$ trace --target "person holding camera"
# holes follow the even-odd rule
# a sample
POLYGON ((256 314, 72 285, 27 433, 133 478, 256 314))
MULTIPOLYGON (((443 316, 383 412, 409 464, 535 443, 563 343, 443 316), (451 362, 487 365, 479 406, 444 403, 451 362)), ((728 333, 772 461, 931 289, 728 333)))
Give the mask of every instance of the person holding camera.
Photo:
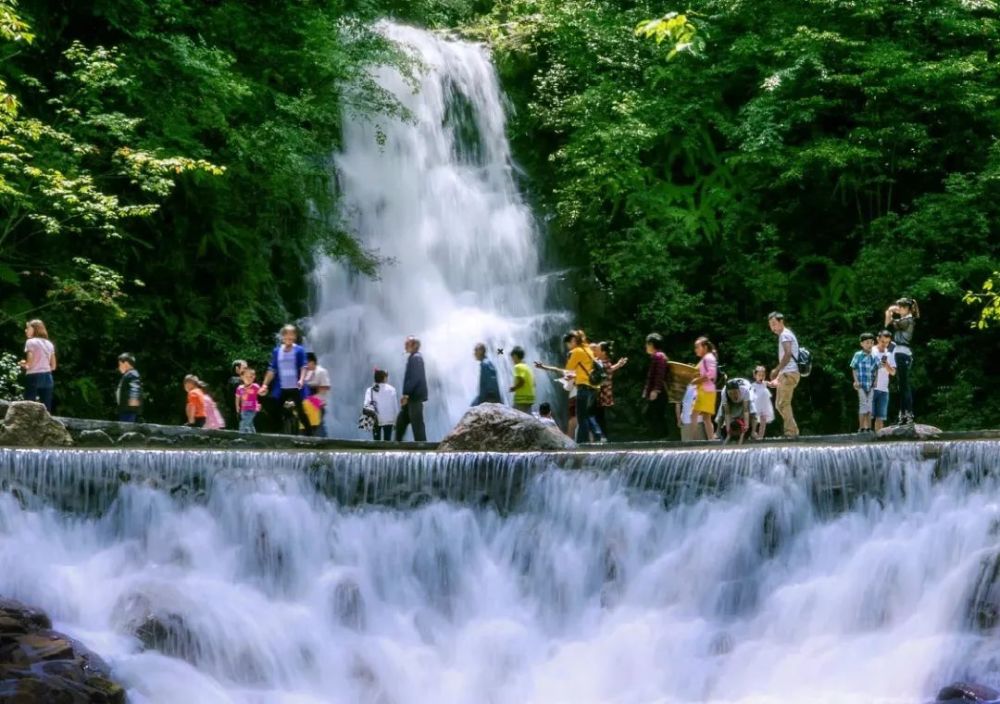
POLYGON ((885 327, 892 332, 894 346, 893 351, 895 357, 900 397, 900 424, 913 423, 914 419, 913 406, 913 399, 910 374, 913 360, 911 347, 916 321, 920 316, 918 304, 914 299, 905 297, 899 299, 885 311, 885 327))
POLYGON ((892 333, 888 330, 883 330, 878 336, 876 348, 872 351, 872 355, 877 365, 876 379, 872 399, 872 417, 874 421, 874 429, 876 433, 882 429, 888 416, 889 400, 889 378, 897 374, 897 363, 894 352, 889 349, 889 344, 892 339, 892 333))

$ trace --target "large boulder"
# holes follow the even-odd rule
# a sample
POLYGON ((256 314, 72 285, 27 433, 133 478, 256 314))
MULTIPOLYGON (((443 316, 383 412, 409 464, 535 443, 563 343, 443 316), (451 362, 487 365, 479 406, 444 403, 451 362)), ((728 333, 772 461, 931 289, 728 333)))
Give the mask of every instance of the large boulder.
POLYGON ((556 451, 576 448, 576 444, 556 428, 545 424, 533 416, 499 404, 488 403, 471 408, 438 447, 440 452, 478 452, 483 451, 506 452, 535 451, 556 451))
POLYGON ((972 683, 961 682, 957 682, 941 689, 936 700, 938 702, 993 702, 1000 698, 1000 692, 989 687, 972 683))
POLYGON ((57 446, 69 446, 73 444, 72 436, 63 424, 51 416, 43 404, 30 401, 17 401, 9 404, 0 429, 0 445, 32 447, 57 446))
POLYGON ((886 427, 879 431, 877 435, 877 440, 931 440, 939 438, 942 434, 942 430, 933 426, 921 424, 911 424, 913 423, 886 427))
POLYGON ((111 679, 108 666, 99 657, 71 638, 50 630, 50 620, 44 613, 13 600, 0 599, 0 702, 58 702, 62 704, 122 704, 126 701, 125 690, 111 679))

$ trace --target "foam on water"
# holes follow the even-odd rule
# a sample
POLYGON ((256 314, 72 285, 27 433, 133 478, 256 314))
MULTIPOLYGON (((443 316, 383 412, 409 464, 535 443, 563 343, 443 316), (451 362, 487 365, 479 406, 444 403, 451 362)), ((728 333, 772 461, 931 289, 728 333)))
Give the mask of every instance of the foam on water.
POLYGON ((808 702, 920 702, 953 677, 993 680, 998 670, 994 622, 976 624, 975 602, 989 594, 998 546, 1000 443, 981 442, 923 446, 501 456, 382 453, 321 455, 316 453, 0 451, 0 593, 43 606, 63 628, 106 657, 137 702, 314 702, 400 704, 603 704, 808 702), (144 649, 132 632, 151 614, 159 618, 159 651, 144 649), (85 487, 88 500, 75 505, 68 498, 85 487))

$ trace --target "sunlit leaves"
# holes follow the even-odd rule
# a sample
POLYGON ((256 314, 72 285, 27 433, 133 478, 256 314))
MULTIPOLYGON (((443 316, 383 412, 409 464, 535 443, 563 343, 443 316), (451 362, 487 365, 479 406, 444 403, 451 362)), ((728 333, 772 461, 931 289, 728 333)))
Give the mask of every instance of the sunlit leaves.
POLYGON ((641 22, 635 30, 637 36, 653 39, 659 45, 666 43, 669 48, 667 58, 672 59, 680 54, 687 53, 699 56, 705 50, 705 39, 696 22, 690 15, 676 12, 670 12, 660 18, 641 22))

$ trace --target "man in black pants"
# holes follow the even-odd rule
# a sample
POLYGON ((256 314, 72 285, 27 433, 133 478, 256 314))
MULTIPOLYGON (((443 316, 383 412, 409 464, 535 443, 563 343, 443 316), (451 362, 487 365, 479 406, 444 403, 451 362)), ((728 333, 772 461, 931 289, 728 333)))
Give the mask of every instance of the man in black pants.
POLYGON ((428 400, 428 391, 424 363, 423 359, 420 353, 420 341, 412 336, 407 338, 404 344, 405 350, 409 355, 405 372, 400 402, 401 408, 395 426, 395 441, 402 441, 408 427, 412 423, 414 441, 421 442, 426 441, 426 433, 423 414, 423 404, 428 400))

